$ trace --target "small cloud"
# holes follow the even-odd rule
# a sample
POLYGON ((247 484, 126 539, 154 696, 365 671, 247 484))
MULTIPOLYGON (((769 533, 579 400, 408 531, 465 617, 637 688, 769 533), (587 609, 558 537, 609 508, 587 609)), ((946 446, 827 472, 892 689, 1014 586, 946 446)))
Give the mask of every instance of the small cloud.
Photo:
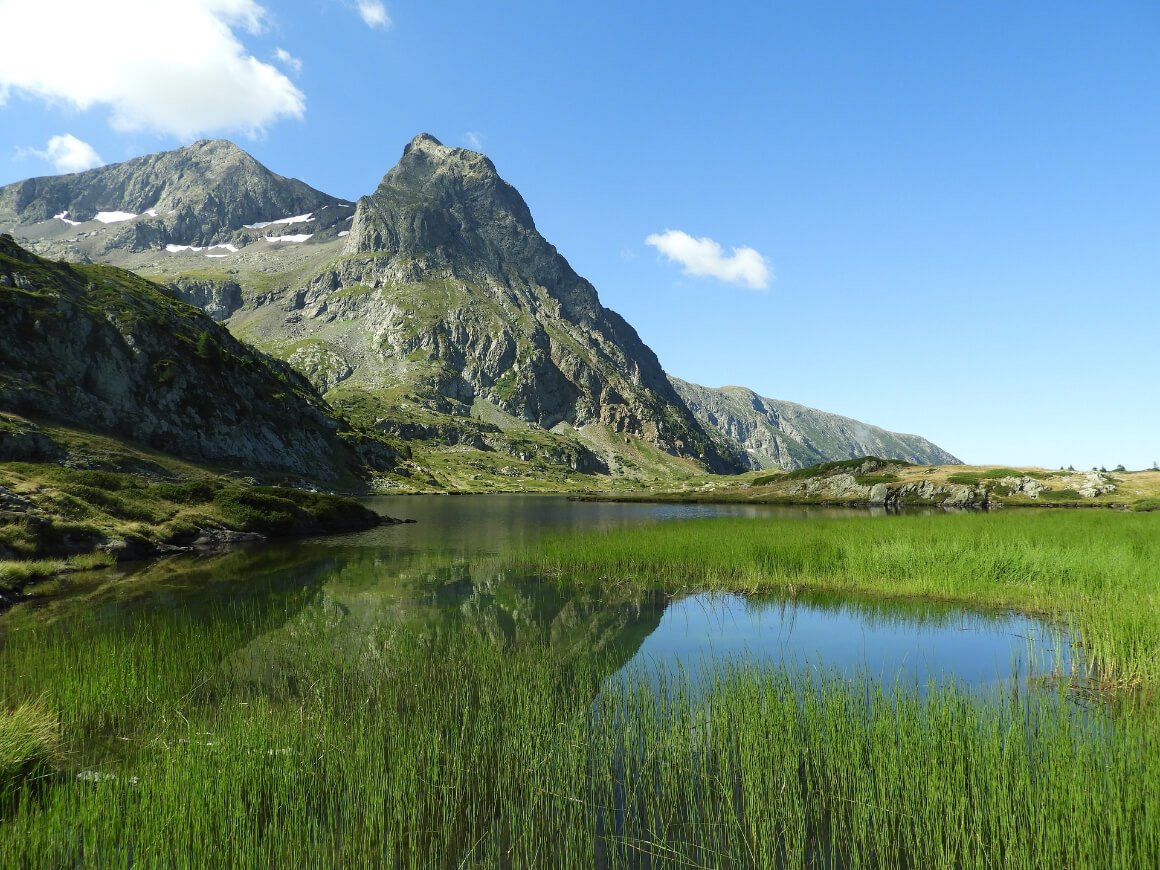
POLYGON ((63 173, 79 172, 103 165, 104 161, 91 145, 70 134, 63 134, 49 138, 45 149, 28 149, 22 152, 41 158, 51 163, 58 172, 63 173))
POLYGON ((358 13, 366 25, 372 28, 389 28, 392 23, 381 0, 357 0, 356 5, 358 13))
POLYGON ((463 139, 467 146, 472 149, 478 151, 482 149, 484 136, 482 133, 475 131, 469 131, 463 134, 463 139))
POLYGON ((721 245, 709 237, 695 238, 682 231, 667 229, 663 233, 649 235, 644 242, 648 245, 654 247, 669 260, 679 263, 686 275, 714 277, 725 282, 739 284, 758 290, 767 289, 773 275, 763 256, 751 247, 733 248, 730 256, 725 256, 721 245))
POLYGON ((636 251, 629 248, 623 248, 619 253, 620 259, 624 261, 629 262, 636 260, 639 256, 636 251))
POLYGON ((282 47, 278 47, 274 55, 277 61, 295 74, 300 74, 303 66, 302 60, 292 55, 282 47))

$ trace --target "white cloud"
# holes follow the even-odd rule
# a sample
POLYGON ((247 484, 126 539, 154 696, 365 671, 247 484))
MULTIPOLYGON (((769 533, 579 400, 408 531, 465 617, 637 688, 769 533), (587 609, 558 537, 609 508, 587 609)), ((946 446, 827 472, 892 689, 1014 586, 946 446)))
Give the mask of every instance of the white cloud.
POLYGON ((370 27, 389 28, 392 23, 381 0, 357 0, 356 4, 357 10, 363 21, 370 27))
POLYGON ((0 0, 0 32, 23 37, 7 39, 0 55, 0 102, 6 94, 17 93, 82 110, 100 106, 109 107, 112 127, 124 131, 149 131, 185 138, 214 131, 237 130, 255 135, 279 118, 303 116, 306 98, 281 71, 248 53, 237 33, 260 33, 267 11, 254 0, 57 0, 51 3, 30 3, 25 0, 0 0), (34 38, 34 34, 51 34, 51 40, 34 38))
POLYGON ((478 151, 482 149, 484 137, 482 133, 475 131, 469 131, 463 134, 463 138, 468 147, 474 150, 478 151))
POLYGON ((275 51, 274 55, 277 61, 285 67, 297 74, 301 73, 303 65, 302 61, 283 48, 279 46, 275 51))
POLYGON ((739 284, 758 290, 767 289, 773 275, 763 256, 751 247, 733 248, 730 256, 725 256, 721 245, 709 237, 695 238, 682 231, 667 229, 663 233, 649 235, 644 242, 656 249, 667 258, 681 265, 685 274, 695 276, 710 276, 726 282, 739 284))
POLYGON ((59 173, 72 173, 87 170, 104 164, 103 160, 91 145, 70 134, 52 136, 48 141, 45 150, 29 149, 24 153, 31 154, 50 162, 59 173))

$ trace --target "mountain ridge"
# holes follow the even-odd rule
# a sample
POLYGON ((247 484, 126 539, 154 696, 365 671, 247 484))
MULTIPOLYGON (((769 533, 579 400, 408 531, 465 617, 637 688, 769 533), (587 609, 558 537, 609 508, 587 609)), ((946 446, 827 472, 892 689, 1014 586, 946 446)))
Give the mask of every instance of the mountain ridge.
MULTIPOLYGON (((521 474, 546 465, 596 474, 636 474, 630 440, 638 439, 650 449, 719 473, 763 466, 754 457, 784 468, 849 456, 851 450, 881 443, 856 437, 866 425, 842 417, 846 441, 836 446, 808 433, 804 442, 754 418, 742 426, 721 409, 714 419, 733 419, 732 431, 699 414, 629 323, 602 305, 595 290, 537 230, 530 207, 484 154, 444 145, 425 132, 408 141, 400 158, 371 193, 351 205, 271 172, 232 143, 215 139, 62 178, 61 183, 114 177, 100 189, 146 189, 123 176, 132 169, 183 164, 192 173, 216 152, 226 164, 180 192, 187 209, 195 194, 214 206, 184 228, 178 244, 177 226, 156 230, 158 218, 142 213, 123 223, 71 225, 53 215, 38 223, 19 222, 11 204, 18 189, 51 190, 49 181, 34 179, 0 188, 0 229, 16 224, 35 249, 49 256, 116 263, 169 285, 174 294, 224 322, 235 335, 295 367, 344 415, 397 438, 416 439, 437 451, 477 451, 465 462, 497 466, 503 453, 531 463, 521 474), (232 172, 244 176, 256 199, 241 201, 224 191, 232 172), (314 200, 276 199, 299 184, 314 200), (745 442, 760 429, 759 445, 745 442)), ((919 438, 931 448, 867 451, 900 458, 955 457, 919 438)), ((98 203, 127 210, 146 204, 143 198, 98 203)), ((50 201, 44 197, 37 210, 21 212, 30 217, 49 215, 50 201)), ((99 205, 90 191, 89 210, 99 205)))
POLYGON ((715 430, 744 451, 751 470, 778 468, 789 471, 825 462, 869 456, 925 465, 961 464, 961 460, 921 436, 894 432, 847 417, 796 403, 762 396, 747 387, 735 386, 708 388, 670 376, 675 388, 702 424, 715 430))

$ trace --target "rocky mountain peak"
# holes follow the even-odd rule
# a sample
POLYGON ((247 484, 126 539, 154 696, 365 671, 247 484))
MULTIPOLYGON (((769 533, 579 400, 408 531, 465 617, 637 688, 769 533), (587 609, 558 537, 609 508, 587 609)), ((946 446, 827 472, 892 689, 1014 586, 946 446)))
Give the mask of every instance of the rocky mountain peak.
POLYGON ((450 148, 429 133, 423 132, 414 137, 404 148, 403 155, 407 156, 413 152, 425 154, 440 159, 447 157, 454 149, 450 148))
POLYGON ((524 270, 531 264, 548 265, 553 273, 559 273, 558 255, 537 231, 530 210, 517 190, 501 178, 491 160, 481 153, 446 146, 424 132, 409 141, 399 162, 387 173, 373 195, 360 200, 344 253, 349 255, 374 252, 394 254, 405 260, 423 259, 429 266, 448 268, 460 275, 499 277, 516 260, 524 270))
POLYGON ((297 181, 273 173, 231 141, 203 139, 178 149, 144 156, 70 175, 33 178, 0 188, 0 229, 22 232, 21 227, 41 223, 61 229, 93 221, 109 229, 101 234, 102 249, 94 252, 100 257, 113 250, 136 251, 163 249, 167 244, 201 246, 230 241, 249 225, 260 225, 291 216, 316 215, 328 208, 327 218, 345 217, 343 202, 297 181))

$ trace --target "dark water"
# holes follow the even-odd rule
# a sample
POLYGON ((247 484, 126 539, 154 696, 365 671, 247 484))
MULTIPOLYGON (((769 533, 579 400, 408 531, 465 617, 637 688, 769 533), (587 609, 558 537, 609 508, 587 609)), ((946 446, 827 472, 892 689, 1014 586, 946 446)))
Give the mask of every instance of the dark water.
POLYGON ((249 667, 261 671, 267 634, 281 636, 304 624, 324 633, 337 652, 354 651, 385 624, 425 631, 471 631, 502 643, 545 644, 582 654, 600 654, 611 672, 698 674, 713 661, 735 659, 871 677, 889 686, 948 679, 983 690, 1068 668, 1068 644, 1049 628, 1033 620, 1005 613, 983 613, 954 606, 815 595, 792 598, 699 594, 673 599, 655 591, 573 591, 565 585, 504 572, 497 556, 544 536, 663 522, 695 522, 702 517, 765 517, 792 524, 821 516, 864 516, 867 511, 723 505, 656 505, 576 502, 560 496, 416 496, 372 499, 369 503, 379 512, 418 521, 345 536, 259 546, 218 556, 178 557, 135 570, 69 581, 67 589, 41 604, 21 607, 3 619, 9 628, 41 622, 128 623, 143 611, 179 613, 182 620, 220 619, 222 603, 244 604, 247 617, 262 629, 247 643, 249 667))

